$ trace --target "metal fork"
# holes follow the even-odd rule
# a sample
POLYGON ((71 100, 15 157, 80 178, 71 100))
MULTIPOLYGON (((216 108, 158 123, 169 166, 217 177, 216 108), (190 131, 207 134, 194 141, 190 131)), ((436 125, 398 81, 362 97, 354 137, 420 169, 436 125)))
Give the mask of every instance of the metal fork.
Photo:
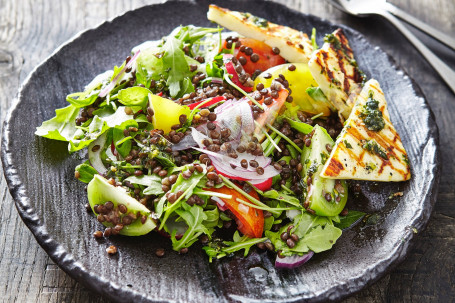
POLYGON ((385 18, 395 26, 417 49, 426 59, 451 89, 455 94, 455 72, 431 51, 394 16, 386 10, 386 1, 366 0, 326 0, 334 6, 347 13, 358 16, 362 16, 374 14, 379 15, 385 18))

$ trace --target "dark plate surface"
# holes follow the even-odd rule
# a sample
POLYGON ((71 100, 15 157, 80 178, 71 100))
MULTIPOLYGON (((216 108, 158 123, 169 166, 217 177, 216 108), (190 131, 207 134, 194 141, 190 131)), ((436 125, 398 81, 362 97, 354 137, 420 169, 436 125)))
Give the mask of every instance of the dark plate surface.
MULTIPOLYGON (((253 251, 248 258, 233 257, 209 264, 204 252, 197 246, 183 257, 171 252, 169 242, 155 234, 137 238, 113 237, 107 240, 97 241, 90 234, 102 226, 84 210, 84 205, 87 201, 83 184, 74 179, 74 169, 85 155, 81 154, 67 155, 67 143, 52 141, 34 136, 35 128, 54 115, 54 109, 65 106, 65 97, 69 92, 79 91, 97 74, 122 62, 132 47, 146 40, 158 39, 180 24, 210 25, 206 18, 208 1, 190 2, 172 2, 144 7, 105 23, 95 29, 84 32, 59 49, 27 78, 4 124, 2 142, 2 158, 6 179, 20 215, 39 243, 57 264, 71 276, 88 287, 112 299, 124 302, 145 302, 166 301, 189 302, 223 302, 227 301, 262 302, 328 301, 342 298, 373 282, 404 258, 412 243, 415 229, 420 230, 425 227, 435 201, 439 179, 438 131, 432 113, 419 88, 384 52, 368 43, 366 39, 354 30, 344 27, 358 62, 369 78, 374 77, 379 81, 389 102, 391 117, 402 139, 411 161, 413 176, 409 182, 397 183, 363 183, 361 193, 349 202, 352 208, 375 214, 376 224, 357 226, 344 232, 332 250, 317 255, 303 267, 293 270, 280 270, 273 268, 274 258, 265 252, 253 251), (111 243, 119 248, 119 255, 109 258, 104 251, 111 243), (153 252, 159 247, 166 247, 166 258, 158 259, 153 252), (401 198, 388 199, 389 195, 402 190, 404 194, 401 198)), ((308 33, 315 26, 318 32, 318 42, 322 44, 322 35, 339 27, 317 17, 300 14, 276 3, 255 1, 221 1, 220 5, 236 10, 247 11, 277 23, 288 25, 308 33)))

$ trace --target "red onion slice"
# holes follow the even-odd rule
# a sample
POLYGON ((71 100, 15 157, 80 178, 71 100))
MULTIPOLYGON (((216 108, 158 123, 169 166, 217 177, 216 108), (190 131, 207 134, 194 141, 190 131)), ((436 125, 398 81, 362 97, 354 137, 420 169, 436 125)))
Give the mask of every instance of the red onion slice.
POLYGON ((217 115, 217 122, 227 128, 231 129, 231 136, 236 139, 239 140, 242 134, 251 135, 255 128, 254 119, 252 111, 250 106, 246 99, 242 99, 240 100, 230 100, 226 102, 219 107, 214 110, 217 115))
POLYGON ((171 146, 171 147, 173 151, 178 151, 188 149, 193 147, 197 145, 196 141, 194 140, 192 136, 188 135, 186 135, 180 142, 171 146))
POLYGON ((298 267, 309 261, 314 254, 313 250, 302 256, 294 255, 292 256, 281 258, 277 256, 276 258, 275 265, 276 268, 286 268, 290 269, 298 267))
POLYGON ((126 69, 130 68, 133 65, 137 58, 140 53, 140 50, 138 50, 131 59, 117 75, 109 84, 109 85, 104 88, 99 94, 98 96, 101 97, 105 97, 116 85, 118 81, 122 78, 125 73, 126 69))
POLYGON ((101 153, 104 149, 104 148, 106 141, 106 133, 105 133, 100 136, 88 146, 88 153, 89 161, 93 168, 95 168, 100 175, 102 175, 107 172, 107 168, 104 165, 101 158, 101 153), (97 146, 98 144, 99 148, 94 151, 93 152, 93 147, 97 146))
POLYGON ((273 181, 272 179, 274 178, 268 178, 264 180, 260 180, 252 182, 250 183, 253 185, 257 188, 262 191, 266 191, 270 189, 272 186, 273 181))
POLYGON ((223 80, 222 78, 212 77, 211 82, 217 84, 223 84, 223 80))
POLYGON ((220 210, 223 211, 227 210, 228 208, 226 204, 221 198, 214 196, 212 196, 211 199, 217 202, 217 205, 220 210))
POLYGON ((226 162, 222 161, 215 157, 209 156, 216 170, 227 177, 231 179, 249 181, 260 181, 266 178, 270 178, 280 173, 272 166, 264 167, 264 174, 262 175, 257 174, 256 171, 244 171, 237 168, 232 168, 230 164, 226 162))

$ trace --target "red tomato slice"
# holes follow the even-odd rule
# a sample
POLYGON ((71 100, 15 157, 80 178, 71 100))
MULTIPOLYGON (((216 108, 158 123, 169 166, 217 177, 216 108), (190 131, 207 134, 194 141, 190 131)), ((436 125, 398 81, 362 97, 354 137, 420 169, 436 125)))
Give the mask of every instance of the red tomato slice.
MULTIPOLYGON (((211 100, 206 103, 202 106, 202 108, 206 108, 211 106, 219 102, 226 100, 227 99, 223 96, 219 96, 211 98, 211 100)), ((188 107, 192 110, 197 106, 203 102, 207 101, 205 100, 201 100, 203 101, 196 102, 188 105, 188 107)))
MULTIPOLYGON (((251 54, 250 56, 245 53, 240 51, 240 47, 235 49, 234 53, 237 58, 243 57, 248 61, 243 67, 245 71, 251 75, 258 69, 264 71, 274 66, 282 64, 286 62, 284 58, 276 54, 272 51, 272 47, 269 46, 263 42, 250 38, 239 38, 239 40, 243 46, 251 48, 253 50, 253 54, 257 54, 260 58, 255 63, 251 59, 251 54)), ((226 39, 223 42, 223 48, 226 48, 226 39)))
POLYGON ((253 88, 245 86, 240 82, 239 75, 236 70, 232 61, 234 57, 233 55, 229 54, 224 54, 223 57, 223 61, 226 68, 226 70, 231 76, 232 74, 232 82, 238 86, 243 90, 246 92, 251 92, 253 88))
MULTIPOLYGON (((273 99, 271 104, 267 105, 264 102, 264 97, 260 100, 256 101, 263 106, 264 112, 260 114, 255 120, 259 125, 257 125, 254 133, 261 136, 265 136, 262 133, 262 128, 267 124, 273 124, 276 118, 280 113, 283 106, 290 92, 283 87, 278 92, 278 97, 273 99)), ((253 104, 250 100, 248 104, 253 104)), ((268 88, 270 94, 271 91, 270 88, 268 88)))
MULTIPOLYGON (((234 214, 237 219, 238 230, 243 234, 251 238, 258 238, 262 237, 264 225, 264 220, 263 211, 261 210, 250 207, 236 200, 237 198, 249 202, 249 200, 245 197, 235 190, 225 186, 220 188, 211 188, 207 190, 224 194, 228 195, 232 195, 232 199, 221 199, 226 205, 229 210, 234 214)), ((258 194, 253 190, 249 194, 253 197, 259 200, 258 194)))

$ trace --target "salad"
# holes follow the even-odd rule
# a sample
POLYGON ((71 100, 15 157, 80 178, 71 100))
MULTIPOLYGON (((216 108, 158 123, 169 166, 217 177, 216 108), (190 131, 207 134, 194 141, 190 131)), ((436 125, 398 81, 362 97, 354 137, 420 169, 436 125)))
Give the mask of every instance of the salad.
MULTIPOLYGON (((87 148, 89 158, 75 168, 75 178, 87 184, 88 209, 103 228, 94 232, 94 238, 117 236, 140 236, 156 231, 171 241, 173 250, 184 255, 197 241, 201 242, 210 261, 230 256, 241 250, 246 257, 253 246, 276 253, 276 266, 290 268, 306 263, 314 254, 331 249, 346 228, 358 221, 365 213, 346 209, 348 180, 401 181, 410 179, 410 168, 405 149, 390 120, 384 95, 377 81, 366 77, 358 67, 348 41, 341 28, 326 35, 322 47, 317 46, 315 28, 310 38, 300 31, 270 22, 259 17, 210 5, 208 18, 222 26, 206 28, 191 25, 178 27, 159 41, 148 41, 136 47, 121 65, 97 76, 81 91, 67 95, 68 106, 56 110, 56 116, 37 128, 36 135, 56 140, 67 141, 70 154, 87 148)), ((105 251, 114 255, 118 248, 111 246, 105 251)), ((156 250, 157 257, 165 256, 164 249, 156 250)))

